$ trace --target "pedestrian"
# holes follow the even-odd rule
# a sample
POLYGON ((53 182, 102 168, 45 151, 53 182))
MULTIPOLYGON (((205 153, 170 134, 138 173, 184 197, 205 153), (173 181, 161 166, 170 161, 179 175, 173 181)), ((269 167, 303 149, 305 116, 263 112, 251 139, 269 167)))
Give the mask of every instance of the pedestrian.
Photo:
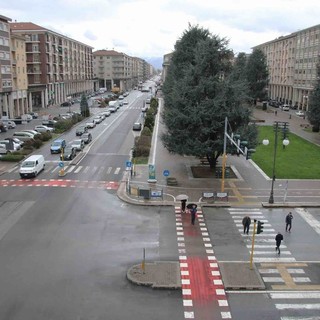
POLYGON ((188 200, 184 199, 182 200, 181 201, 181 213, 185 213, 186 211, 186 201, 188 200))
POLYGON ((275 110, 274 114, 275 112, 275 116, 277 116, 277 110, 275 110))
POLYGON ((280 255, 280 249, 281 241, 283 240, 283 236, 279 231, 275 238, 276 242, 276 246, 275 250, 278 251, 278 255, 280 255))
POLYGON ((291 232, 292 222, 293 217, 292 212, 289 212, 286 217, 285 219, 286 225, 286 232, 289 231, 287 232, 291 232))
POLYGON ((193 205, 190 211, 191 211, 191 222, 193 226, 195 224, 195 220, 197 211, 196 205, 194 203, 193 205))
POLYGON ((245 216, 242 221, 243 226, 244 230, 243 232, 244 234, 248 234, 249 233, 250 223, 251 225, 251 220, 249 216, 245 216))

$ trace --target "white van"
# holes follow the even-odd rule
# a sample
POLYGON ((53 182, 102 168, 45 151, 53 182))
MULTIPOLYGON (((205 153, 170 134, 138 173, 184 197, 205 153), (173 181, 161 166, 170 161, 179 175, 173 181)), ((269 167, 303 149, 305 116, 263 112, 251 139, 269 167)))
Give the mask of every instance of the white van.
POLYGON ((19 171, 21 178, 28 177, 36 177, 39 172, 43 170, 44 170, 45 164, 45 160, 43 156, 44 155, 32 155, 23 161, 21 164, 19 171))

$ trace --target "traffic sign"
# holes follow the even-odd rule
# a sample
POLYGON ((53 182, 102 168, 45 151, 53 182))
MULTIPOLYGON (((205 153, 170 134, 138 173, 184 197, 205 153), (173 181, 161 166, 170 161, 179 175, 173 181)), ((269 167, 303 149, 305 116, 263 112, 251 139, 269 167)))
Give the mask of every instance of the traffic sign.
POLYGON ((126 166, 127 168, 131 168, 132 166, 132 162, 130 161, 126 161, 126 166))
POLYGON ((59 163, 59 167, 62 168, 64 167, 64 162, 60 161, 59 163))
POLYGON ((170 173, 169 170, 164 170, 163 173, 164 176, 167 177, 171 174, 170 173))

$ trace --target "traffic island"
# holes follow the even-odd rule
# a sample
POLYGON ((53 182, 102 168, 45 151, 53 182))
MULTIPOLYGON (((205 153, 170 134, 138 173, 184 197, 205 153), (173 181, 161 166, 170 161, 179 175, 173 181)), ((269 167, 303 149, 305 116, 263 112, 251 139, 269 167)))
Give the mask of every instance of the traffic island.
POLYGON ((145 263, 144 267, 143 269, 142 264, 132 266, 127 272, 127 279, 133 283, 138 285, 145 286, 149 286, 155 289, 181 289, 180 269, 179 262, 161 261, 159 262, 145 263))
POLYGON ((251 270, 249 262, 220 262, 219 265, 225 289, 228 290, 261 290, 265 289, 264 283, 254 263, 251 270))

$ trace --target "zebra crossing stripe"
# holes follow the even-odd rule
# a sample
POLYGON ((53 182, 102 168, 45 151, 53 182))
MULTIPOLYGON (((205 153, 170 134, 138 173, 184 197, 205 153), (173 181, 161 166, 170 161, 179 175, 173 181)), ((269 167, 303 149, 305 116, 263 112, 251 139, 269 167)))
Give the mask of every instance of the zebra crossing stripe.
POLYGON ((84 167, 80 166, 73 172, 75 173, 77 173, 84 167))

